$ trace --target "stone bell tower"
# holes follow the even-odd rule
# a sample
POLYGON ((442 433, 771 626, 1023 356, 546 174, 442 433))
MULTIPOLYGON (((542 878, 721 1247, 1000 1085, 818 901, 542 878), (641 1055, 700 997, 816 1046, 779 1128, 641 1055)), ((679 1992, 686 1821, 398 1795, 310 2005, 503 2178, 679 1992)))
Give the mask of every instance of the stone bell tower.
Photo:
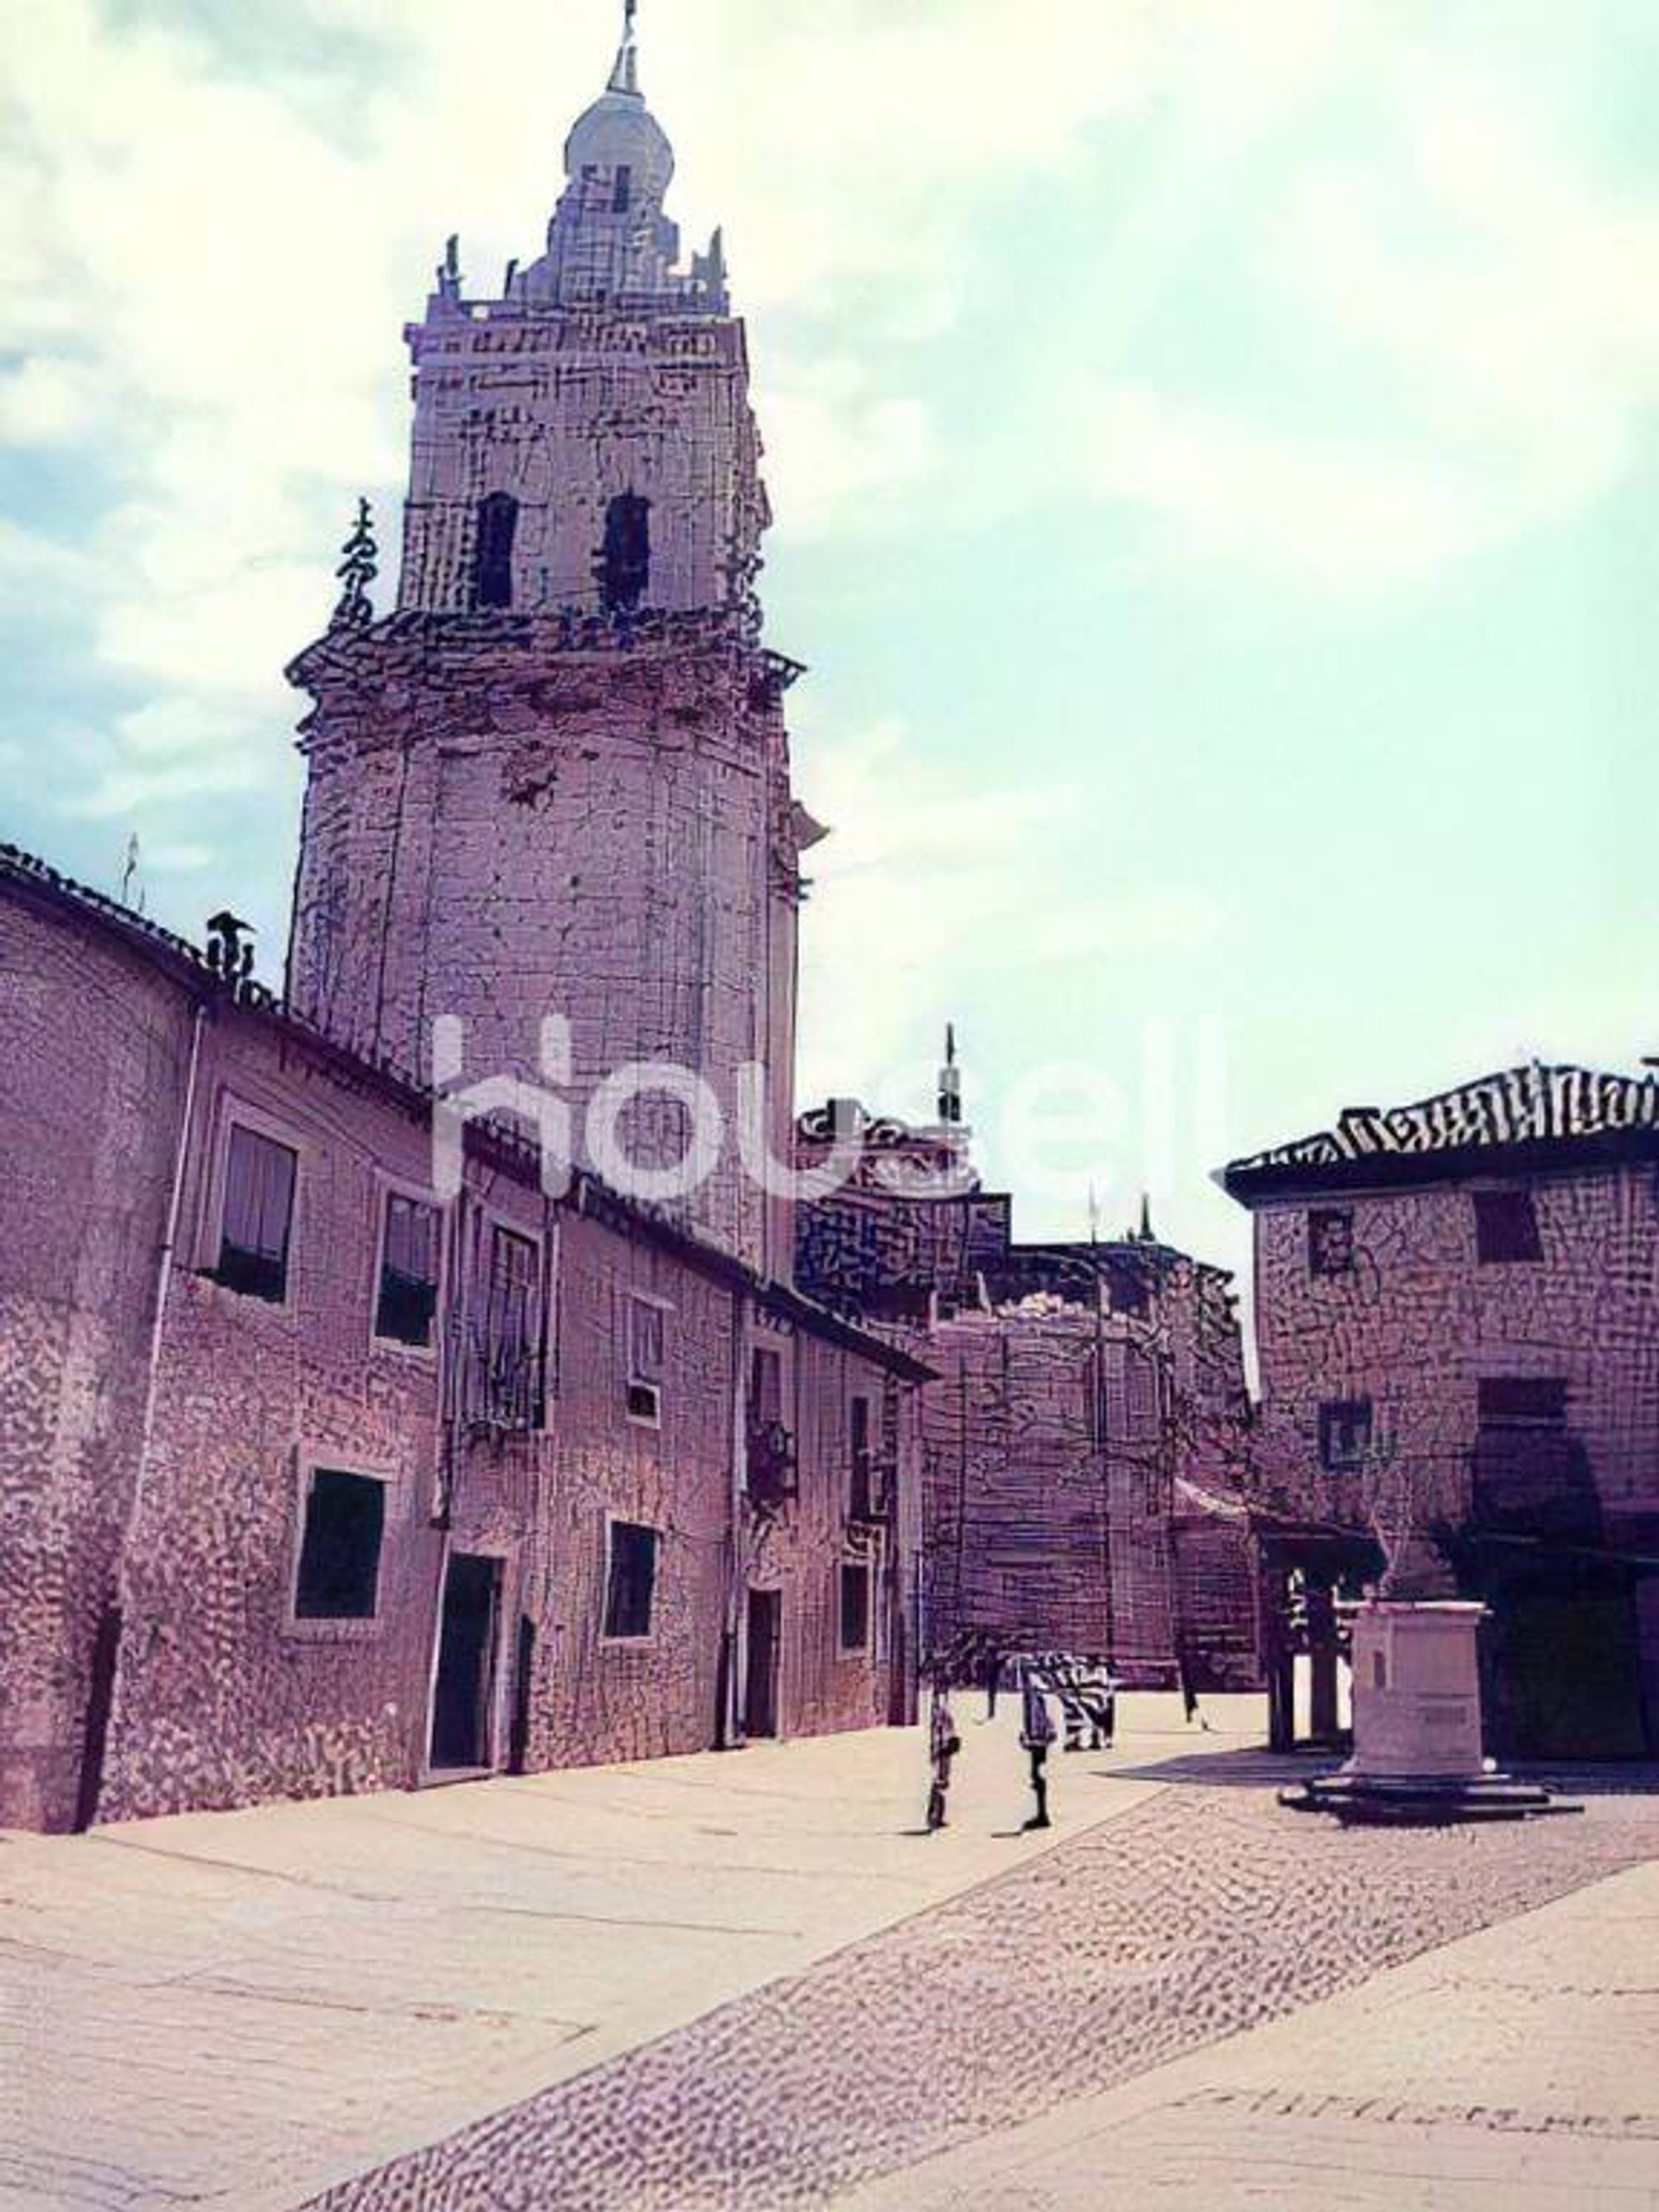
MULTIPOLYGON (((354 1049, 429 1076, 435 1020, 461 1018, 466 1082, 537 1074, 543 1017, 570 1023, 572 1078, 559 1086, 581 1118, 599 1086, 630 1062, 669 1062, 706 1080, 725 1117, 726 1137, 714 1173, 671 1211, 760 1268, 786 1277, 792 1240, 785 1211, 741 1171, 734 1141, 739 1070, 764 1064, 772 1150, 786 1158, 791 1110, 798 853, 812 829, 791 799, 782 697, 797 668, 763 647, 754 586, 767 519, 741 322, 731 315, 720 235, 685 268, 664 207, 673 152, 639 91, 632 0, 607 88, 574 125, 563 149, 566 180, 538 259, 508 270, 499 297, 468 297, 452 239, 422 321, 410 326, 416 416, 397 611, 375 620, 361 587, 372 556, 360 543, 331 628, 289 671, 316 702, 301 727, 308 776, 289 966, 291 1002, 354 1049)), ((643 1166, 671 1166, 687 1149, 688 1105, 662 1094, 639 1098, 618 1124, 625 1151, 643 1166)))

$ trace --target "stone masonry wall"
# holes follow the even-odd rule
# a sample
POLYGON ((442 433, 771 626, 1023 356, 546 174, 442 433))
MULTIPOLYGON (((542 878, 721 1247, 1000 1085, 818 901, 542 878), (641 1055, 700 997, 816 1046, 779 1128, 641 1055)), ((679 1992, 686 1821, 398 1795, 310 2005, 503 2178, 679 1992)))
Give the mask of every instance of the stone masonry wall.
POLYGON ((526 610, 599 609, 597 572, 609 499, 626 492, 649 500, 651 568, 645 604, 666 611, 736 606, 753 584, 766 513, 758 474, 759 442, 749 404, 744 327, 733 318, 630 317, 593 309, 529 314, 513 302, 495 302, 475 315, 440 309, 409 332, 416 365, 416 412, 399 604, 405 609, 460 611, 470 608, 479 502, 504 493, 519 503, 512 556, 512 606, 526 610))
MULTIPOLYGON (((728 643, 582 653, 486 623, 480 634, 410 635, 389 630, 316 647, 298 666, 320 702, 306 727, 310 772, 289 977, 294 1002, 355 1049, 426 1074, 435 1018, 463 1019, 467 1081, 538 1073, 543 1018, 560 1014, 571 1022, 574 1079, 564 1090, 581 1116, 604 1078, 635 1060, 664 1061, 706 1077, 721 1107, 727 1137, 715 1173, 679 1210, 706 1233, 767 1272, 786 1279, 793 1262, 780 1211, 740 1168, 735 1146, 738 1070, 752 1061, 767 1065, 773 1154, 785 1159, 791 1117, 796 874, 785 741, 776 688, 750 650, 728 643)), ((622 1120, 623 1149, 645 1165, 672 1164, 686 1144, 683 1108, 649 1102, 622 1120)))
POLYGON ((154 1301, 188 1058, 188 997, 143 959, 98 933, 67 930, 26 895, 10 890, 0 899, 0 1200, 5 1230, 0 1237, 0 1826, 63 1828, 74 1818, 93 1688, 94 1654, 101 1616, 118 1600, 118 1560, 137 1463, 154 1301))

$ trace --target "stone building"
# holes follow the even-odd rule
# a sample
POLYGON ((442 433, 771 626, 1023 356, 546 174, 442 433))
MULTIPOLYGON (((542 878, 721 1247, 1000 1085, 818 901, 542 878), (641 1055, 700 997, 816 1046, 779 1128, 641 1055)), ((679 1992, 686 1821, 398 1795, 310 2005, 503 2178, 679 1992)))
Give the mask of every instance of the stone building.
POLYGON ((527 1769, 696 1750, 749 1733, 806 1732, 883 1723, 909 1710, 907 1610, 918 1531, 914 1360, 582 1175, 550 1198, 533 1149, 500 1127, 473 1126, 455 1197, 434 1192, 433 1098, 218 971, 187 945, 8 850, 0 855, 0 1126, 8 1136, 0 1311, 7 1387, 0 1441, 0 1824, 50 1827, 317 1792, 414 1784, 431 1774, 527 1769))
POLYGON ((1243 1495, 1249 1413, 1239 1325, 1227 1274, 1161 1243, 1147 1219, 1124 1238, 1025 1244, 1014 1238, 1010 1197, 982 1189, 960 1113, 959 1073, 948 1050, 935 1125, 874 1119, 847 1100, 801 1117, 797 1142, 804 1165, 820 1166, 838 1138, 860 1141, 857 1173, 799 1211, 798 1280, 817 1299, 910 1344, 938 1374, 923 1392, 925 1447, 922 1622, 930 1650, 986 1637, 1008 1649, 1052 1649, 1107 1656, 1131 1684, 1168 1685, 1184 1665, 1197 1687, 1241 1689, 1258 1683, 1255 1572, 1243 1495))
MULTIPOLYGON (((573 126, 545 252, 486 297, 465 292, 454 241, 420 322, 410 326, 415 415, 398 605, 379 621, 359 597, 289 671, 315 702, 302 727, 308 776, 288 974, 290 1004, 358 1051, 431 1076, 435 1021, 454 1019, 469 1078, 550 1075, 543 1024, 569 1025, 552 1058, 587 1136, 594 1101, 637 1062, 696 1073, 729 1131, 738 1127, 746 1083, 757 1085, 756 1133, 783 1161, 791 1122, 798 854, 817 830, 792 798, 782 700, 798 668, 764 645, 754 587, 767 520, 742 324, 731 313, 719 239, 684 272, 663 202, 674 169, 670 143, 642 99, 631 32, 603 94, 573 126)), ((787 1278, 793 1249, 785 1207, 749 1174, 729 1141, 693 1193, 672 1200, 692 1225, 768 1273, 787 1278)), ((641 1169, 677 1163, 695 1132, 689 1102, 662 1090, 614 1111, 621 1147, 641 1169)))
POLYGON ((1404 1109, 1347 1111, 1333 1129, 1232 1164, 1224 1185, 1253 1212, 1262 1395, 1262 1504, 1278 1573, 1295 1573, 1322 1605, 1342 1570, 1375 1570, 1379 1536, 1402 1550, 1414 1593, 1478 1596, 1491 1608, 1483 1636, 1488 1750, 1499 1756, 1616 1757, 1659 1750, 1659 1080, 1535 1065, 1491 1076, 1404 1109))
POLYGON ((604 93, 573 129, 546 252, 486 300, 464 297, 453 247, 411 341, 416 413, 398 607, 376 621, 366 515, 347 548, 335 617, 292 670, 315 702, 302 730, 308 773, 285 1003, 251 983, 234 917, 219 916, 212 958, 13 852, 0 865, 0 1125, 7 1151, 0 1249, 0 1821, 48 1827, 463 1773, 694 1750, 751 1735, 870 1726, 912 1709, 919 1361, 794 1291, 791 1199, 753 1160, 789 1154, 799 849, 817 831, 791 797, 781 700, 796 668, 763 646, 753 588, 766 512, 744 353, 716 244, 683 271, 664 206, 672 155, 641 96, 631 31, 604 93), (549 1101, 574 1112, 574 1176, 543 1175, 549 1101), (720 1130, 704 1173, 675 1176, 711 1116, 720 1130))

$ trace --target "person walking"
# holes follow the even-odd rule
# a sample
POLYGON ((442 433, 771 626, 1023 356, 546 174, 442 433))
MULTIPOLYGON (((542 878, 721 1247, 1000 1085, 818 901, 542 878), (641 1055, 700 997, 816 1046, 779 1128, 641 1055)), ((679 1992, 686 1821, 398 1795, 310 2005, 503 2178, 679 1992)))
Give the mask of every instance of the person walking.
POLYGON ((980 1655, 980 1669, 986 1696, 986 1707, 983 1718, 987 1723, 995 1719, 998 1691, 1002 1663, 1001 1649, 994 1637, 988 1637, 983 1639, 980 1655))
POLYGON ((1196 1719, 1202 1732, 1211 1732, 1211 1725, 1200 1710, 1198 1694, 1187 1659, 1184 1654, 1178 1657, 1178 1681, 1183 1704, 1185 1724, 1190 1726, 1196 1719))
POLYGON ((1047 1806, 1046 1759, 1056 1734, 1045 1695, 1027 1680, 1024 1687, 1020 1742, 1029 1755, 1030 1779, 1035 1802, 1035 1812, 1022 1824, 1026 1831, 1046 1829, 1051 1826, 1047 1806))
POLYGON ((931 1783, 927 1803, 925 1826, 930 1834, 945 1827, 947 1796, 950 1783, 952 1761, 962 1747, 950 1703, 948 1688, 941 1686, 934 1691, 931 1713, 930 1738, 931 1783))

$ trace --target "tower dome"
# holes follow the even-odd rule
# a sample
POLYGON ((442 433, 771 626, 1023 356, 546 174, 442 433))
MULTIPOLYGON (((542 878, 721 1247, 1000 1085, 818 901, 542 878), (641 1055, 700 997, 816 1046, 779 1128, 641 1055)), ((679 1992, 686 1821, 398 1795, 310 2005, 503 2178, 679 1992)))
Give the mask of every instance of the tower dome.
POLYGON ((590 169, 612 175, 626 168, 638 191, 658 200, 664 195, 674 172, 673 149, 666 135, 650 111, 639 88, 637 52, 631 7, 624 36, 605 92, 575 122, 563 149, 566 175, 574 181, 590 169))

